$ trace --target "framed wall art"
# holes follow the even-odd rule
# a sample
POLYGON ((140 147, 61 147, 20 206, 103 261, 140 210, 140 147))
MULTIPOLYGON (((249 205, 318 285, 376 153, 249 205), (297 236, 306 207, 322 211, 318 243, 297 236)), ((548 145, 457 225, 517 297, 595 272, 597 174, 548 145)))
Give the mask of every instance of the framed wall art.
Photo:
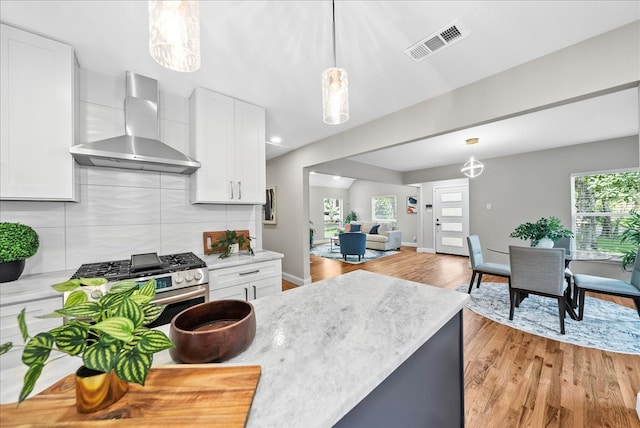
POLYGON ((408 196, 407 199, 406 208, 406 212, 409 214, 416 214, 417 212, 417 196, 408 196))
POLYGON ((266 202, 263 206, 263 224, 276 224, 277 196, 276 187, 275 186, 271 187, 266 187, 266 202))

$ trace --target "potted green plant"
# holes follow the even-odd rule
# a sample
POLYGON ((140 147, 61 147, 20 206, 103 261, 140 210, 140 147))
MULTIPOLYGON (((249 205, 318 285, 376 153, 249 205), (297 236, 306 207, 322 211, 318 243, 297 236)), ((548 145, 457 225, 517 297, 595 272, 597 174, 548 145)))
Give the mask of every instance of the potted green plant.
POLYGON ((344 223, 347 224, 353 221, 357 221, 358 220, 358 216, 356 212, 354 211, 350 211, 347 215, 344 220, 344 223))
POLYGON ((621 238, 621 242, 631 244, 631 247, 627 249, 624 253, 621 261, 623 270, 626 270, 628 266, 633 265, 635 262, 637 252, 640 245, 640 212, 635 209, 630 210, 631 220, 626 224, 626 228, 623 232, 621 238))
POLYGON ((39 238, 35 230, 29 226, 18 223, 2 222, 0 225, 0 283, 9 282, 18 279, 24 270, 26 259, 36 254, 39 247, 39 238))
MULTIPOLYGON (((314 238, 316 231, 313 227, 311 227, 309 228, 310 238, 310 248, 312 248, 314 243, 314 238)), ((309 221, 310 226, 312 226, 315 224, 311 221, 309 221)))
MULTIPOLYGON (((48 331, 39 333, 32 337, 28 334, 24 308, 18 316, 18 324, 25 343, 22 354, 22 360, 28 367, 18 400, 18 404, 26 399, 32 391, 45 365, 49 362, 52 352, 80 357, 83 364, 76 373, 76 405, 79 412, 86 413, 98 410, 112 404, 115 400, 95 403, 96 398, 78 388, 86 371, 105 378, 113 377, 119 383, 114 386, 106 386, 105 398, 109 398, 117 392, 116 401, 127 391, 129 385, 120 381, 136 383, 143 385, 151 367, 154 353, 173 347, 171 340, 161 331, 150 329, 145 326, 158 318, 165 307, 151 303, 156 293, 155 279, 151 279, 139 287, 137 282, 129 280, 116 283, 107 291, 103 291, 106 278, 83 278, 52 285, 56 291, 68 293, 63 307, 48 316, 66 317, 65 323, 48 331)), ((10 342, 0 345, 0 355, 9 351, 14 345, 10 342)), ((64 355, 58 355, 54 360, 64 355)))
POLYGON ((534 223, 528 222, 518 225, 514 231, 509 236, 514 238, 518 238, 531 241, 531 246, 535 247, 539 246, 548 248, 553 247, 553 243, 559 239, 565 237, 573 237, 573 233, 569 230, 563 227, 561 221, 556 217, 553 216, 548 218, 541 218, 534 223))
POLYGON ((237 252, 246 245, 249 253, 253 256, 254 252, 249 242, 254 238, 243 234, 239 234, 234 230, 226 230, 224 236, 220 237, 216 243, 212 244, 212 250, 223 250, 218 258, 226 258, 231 254, 237 252))

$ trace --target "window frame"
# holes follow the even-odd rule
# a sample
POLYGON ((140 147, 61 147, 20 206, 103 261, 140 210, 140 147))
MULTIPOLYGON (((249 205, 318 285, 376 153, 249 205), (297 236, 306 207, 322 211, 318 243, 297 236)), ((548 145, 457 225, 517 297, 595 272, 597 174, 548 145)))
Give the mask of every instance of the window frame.
MULTIPOLYGON (((572 241, 572 252, 576 252, 595 255, 605 255, 610 256, 612 261, 617 261, 621 260, 622 254, 611 252, 605 252, 602 248, 590 250, 586 249, 581 249, 577 242, 577 237, 579 229, 577 223, 577 218, 594 217, 604 217, 615 218, 630 217, 630 209, 625 212, 578 212, 577 205, 575 183, 576 178, 581 177, 598 175, 617 174, 621 173, 634 172, 638 174, 640 180, 640 171, 636 168, 620 168, 617 169, 571 173, 570 178, 571 208, 571 229, 574 234, 572 241)), ((639 182, 638 196, 640 196, 640 184, 639 182)))
POLYGON ((389 195, 377 195, 371 196, 371 221, 378 223, 385 223, 396 224, 398 219, 397 199, 397 195, 393 194, 389 195), (375 213, 376 201, 385 198, 392 198, 393 202, 394 218, 392 219, 385 219, 377 218, 375 213))

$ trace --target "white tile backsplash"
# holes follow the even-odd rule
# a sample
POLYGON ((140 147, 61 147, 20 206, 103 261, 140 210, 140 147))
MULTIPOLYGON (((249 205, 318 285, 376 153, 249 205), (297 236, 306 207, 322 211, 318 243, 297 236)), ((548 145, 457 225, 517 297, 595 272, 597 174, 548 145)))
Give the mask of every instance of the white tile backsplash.
POLYGON ((133 254, 156 252, 161 254, 161 243, 160 224, 146 225, 99 226, 83 227, 67 227, 66 231, 67 251, 67 269, 77 269, 81 264, 86 263, 127 259, 133 254))
POLYGON ((65 202, 59 202, 23 201, 2 201, 0 204, 0 222, 15 222, 25 224, 34 228, 41 227, 64 227, 65 223, 65 202))
MULTIPOLYGON (((232 229, 248 229, 254 237, 261 220, 261 206, 256 206, 189 203, 189 177, 177 174, 82 166, 77 168, 80 181, 80 197, 78 202, 2 201, 0 205, 0 221, 19 222, 33 226, 41 239, 38 253, 26 261, 25 274, 33 274, 77 269, 83 263, 127 259, 133 254, 152 252, 163 254, 191 251, 198 255, 204 255, 202 232, 232 229)), ((123 109, 125 74, 115 77, 92 71, 81 69, 80 102, 80 137, 77 143, 94 141, 124 134, 124 113, 123 109)), ((166 143, 187 154, 189 137, 188 99, 160 91, 161 134, 166 143)), ((261 248, 253 242, 253 248, 261 248)))
POLYGON ((160 189, 128 187, 81 185, 81 199, 84 203, 68 205, 66 216, 68 226, 133 225, 160 224, 160 189))

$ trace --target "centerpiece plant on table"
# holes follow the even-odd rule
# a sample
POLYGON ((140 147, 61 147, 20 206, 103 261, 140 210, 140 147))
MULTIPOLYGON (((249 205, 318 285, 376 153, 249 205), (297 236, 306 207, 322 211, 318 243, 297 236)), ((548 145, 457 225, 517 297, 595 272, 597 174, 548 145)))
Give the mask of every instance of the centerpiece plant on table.
MULTIPOLYGON (((107 283, 106 278, 80 278, 53 285, 54 290, 68 294, 63 307, 46 317, 66 317, 65 323, 48 331, 38 333, 32 337, 28 334, 24 308, 18 316, 18 324, 25 343, 21 359, 28 367, 18 401, 19 404, 29 396, 54 350, 59 353, 53 360, 69 355, 81 357, 83 366, 94 371, 117 376, 120 380, 143 385, 151 368, 154 353, 173 347, 173 343, 163 332, 144 327, 161 316, 164 306, 151 303, 156 293, 155 277, 138 287, 138 282, 128 280, 117 282, 106 293, 101 286, 107 283)), ((0 354, 7 353, 14 345, 9 342, 1 345, 0 354)), ((77 375, 81 375, 82 366, 77 375)), ((128 385, 122 393, 126 392, 128 385)))
POLYGON ((573 233, 569 230, 564 228, 560 220, 556 217, 553 216, 548 218, 541 218, 534 223, 528 222, 518 225, 514 231, 508 236, 515 238, 519 238, 525 240, 530 240, 531 246, 534 247, 539 246, 541 241, 546 239, 552 241, 550 245, 546 245, 552 247, 554 242, 561 238, 568 238, 573 237, 573 233))

